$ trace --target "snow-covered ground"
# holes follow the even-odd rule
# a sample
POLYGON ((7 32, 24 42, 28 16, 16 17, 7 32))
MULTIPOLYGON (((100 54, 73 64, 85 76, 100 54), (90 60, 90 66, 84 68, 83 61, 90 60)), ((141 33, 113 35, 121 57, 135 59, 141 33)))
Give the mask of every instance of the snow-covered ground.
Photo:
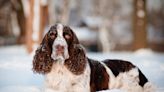
MULTIPOLYGON (((27 53, 24 46, 9 46, 7 47, 0 47, 0 92, 42 92, 39 90, 43 89, 44 82, 44 78, 42 75, 34 74, 31 69, 32 67, 32 56, 31 56, 28 54, 27 53)), ((121 59, 128 60, 137 65, 147 77, 147 78, 157 86, 157 92, 164 92, 164 53, 157 53, 150 50, 148 50, 142 49, 144 50, 139 50, 133 53, 131 52, 112 52, 108 54, 96 53, 88 53, 88 56, 91 58, 101 60, 108 58, 113 59, 121 59)), ((105 91, 108 92, 121 92, 123 91, 116 90, 113 90, 109 91, 105 91)))

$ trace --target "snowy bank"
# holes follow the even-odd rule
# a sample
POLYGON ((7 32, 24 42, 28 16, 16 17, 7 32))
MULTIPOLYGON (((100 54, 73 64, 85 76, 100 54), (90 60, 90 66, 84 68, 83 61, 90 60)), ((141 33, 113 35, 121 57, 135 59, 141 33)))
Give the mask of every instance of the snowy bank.
MULTIPOLYGON (((43 89, 44 82, 44 78, 42 75, 34 74, 31 69, 32 69, 32 59, 33 57, 28 54, 27 53, 24 46, 8 46, 6 47, 0 47, 0 92, 42 92, 39 90, 43 89)), ((164 53, 157 53, 150 50, 148 50, 142 49, 135 52, 112 52, 107 54, 97 53, 88 53, 87 55, 91 58, 101 60, 108 58, 113 59, 122 59, 130 61, 139 67, 151 82, 152 82, 156 85, 157 85, 158 92, 164 92, 164 53)), ((123 92, 119 90, 111 90, 109 91, 101 91, 104 92, 123 92)))

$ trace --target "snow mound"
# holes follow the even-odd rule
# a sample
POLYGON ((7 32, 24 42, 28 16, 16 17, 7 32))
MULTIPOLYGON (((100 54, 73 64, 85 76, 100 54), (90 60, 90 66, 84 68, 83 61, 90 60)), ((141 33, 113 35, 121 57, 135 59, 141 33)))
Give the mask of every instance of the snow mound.
POLYGON ((8 86, 6 87, 5 87, 1 89, 0 88, 0 92, 42 92, 39 90, 40 89, 34 86, 8 86))
POLYGON ((134 54, 139 55, 152 55, 156 53, 154 52, 150 49, 140 49, 136 51, 135 50, 134 54))

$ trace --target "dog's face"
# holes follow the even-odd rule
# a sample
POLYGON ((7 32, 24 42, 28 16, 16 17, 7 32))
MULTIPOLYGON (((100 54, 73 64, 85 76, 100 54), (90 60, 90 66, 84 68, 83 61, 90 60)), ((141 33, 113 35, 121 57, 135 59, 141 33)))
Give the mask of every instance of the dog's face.
POLYGON ((63 28, 64 29, 63 25, 59 24, 54 28, 51 28, 49 34, 50 38, 53 40, 52 49, 51 58, 58 61, 64 61, 64 60, 69 58, 68 50, 68 46, 67 42, 70 41, 71 41, 72 36, 71 32, 64 32, 63 28))
POLYGON ((70 27, 62 25, 63 24, 57 24, 53 26, 52 26, 48 32, 45 35, 41 43, 39 48, 36 51, 33 62, 33 69, 35 72, 42 73, 47 73, 51 71, 52 66, 54 62, 57 62, 61 64, 65 64, 67 61, 67 64, 69 64, 68 61, 74 62, 81 61, 79 60, 75 60, 78 54, 77 51, 78 51, 80 47, 79 46, 79 42, 75 34, 70 27))
POLYGON ((68 28, 70 27, 64 26, 61 24, 57 24, 53 26, 52 26, 47 34, 47 36, 48 36, 50 40, 47 41, 50 41, 52 45, 51 48, 52 48, 51 51, 52 49, 51 53, 51 57, 52 59, 61 63, 64 63, 65 60, 69 58, 70 54, 69 56, 69 50, 73 44, 77 44, 78 41, 75 34, 73 33, 72 29, 68 28))

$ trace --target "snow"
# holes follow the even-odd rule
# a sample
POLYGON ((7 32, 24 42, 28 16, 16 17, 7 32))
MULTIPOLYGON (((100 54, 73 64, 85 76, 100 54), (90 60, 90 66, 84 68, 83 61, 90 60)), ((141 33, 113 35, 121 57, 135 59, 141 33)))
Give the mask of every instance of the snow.
MULTIPOLYGON (((34 74, 32 71, 32 56, 28 54, 27 53, 24 46, 7 46, 5 47, 0 47, 0 92, 41 92, 44 86, 44 78, 42 75, 34 74)), ((139 67, 142 71, 147 77, 150 81, 156 85, 158 90, 157 92, 163 92, 164 90, 164 53, 160 53, 154 52, 148 49, 142 49, 135 52, 113 52, 104 54, 100 53, 95 53, 89 52, 87 55, 91 58, 101 60, 108 58, 113 59, 122 59, 130 61, 139 67)), ((120 90, 111 90, 109 91, 101 91, 104 92, 124 92, 120 90)))

